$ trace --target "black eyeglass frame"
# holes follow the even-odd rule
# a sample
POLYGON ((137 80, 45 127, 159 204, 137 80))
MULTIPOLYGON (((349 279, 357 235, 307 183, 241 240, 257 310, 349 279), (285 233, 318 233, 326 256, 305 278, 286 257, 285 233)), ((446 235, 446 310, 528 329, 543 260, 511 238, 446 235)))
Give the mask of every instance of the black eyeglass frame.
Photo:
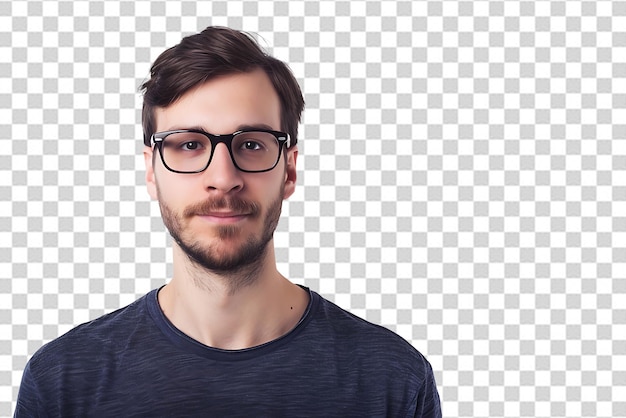
POLYGON ((257 128, 252 129, 243 129, 230 134, 211 134, 205 131, 194 129, 185 129, 165 131, 155 133, 151 136, 150 141, 153 147, 157 146, 163 165, 171 172, 183 174, 196 174, 205 171, 209 166, 212 160, 215 149, 219 143, 224 143, 228 150, 233 164, 239 171, 250 173, 259 173, 273 170, 278 164, 284 145, 288 149, 295 145, 295 141, 292 143, 290 135, 284 132, 257 128), (178 133, 196 133, 204 135, 210 140, 211 146, 211 152, 207 164, 201 169, 193 171, 181 171, 172 169, 165 161, 161 147, 165 139, 170 135, 178 133), (269 133, 273 135, 279 143, 277 160, 270 168, 262 170, 246 170, 241 168, 235 160, 232 149, 232 141, 235 136, 247 132, 260 132, 269 133))

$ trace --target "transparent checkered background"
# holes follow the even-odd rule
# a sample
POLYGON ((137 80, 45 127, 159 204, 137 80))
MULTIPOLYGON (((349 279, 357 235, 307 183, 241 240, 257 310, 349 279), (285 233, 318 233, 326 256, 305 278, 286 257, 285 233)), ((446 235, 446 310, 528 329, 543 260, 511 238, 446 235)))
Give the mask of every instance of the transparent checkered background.
POLYGON ((11 415, 25 363, 37 348, 76 325, 127 304, 166 281, 172 270, 168 239, 156 203, 150 201, 144 186, 138 89, 160 51, 212 23, 254 32, 269 51, 290 64, 305 93, 306 109, 301 129, 298 191, 285 205, 276 240, 279 269, 295 282, 305 284, 358 315, 397 331, 428 357, 435 371, 445 416, 485 417, 626 416, 626 1, 148 1, 0 1, 0 415, 11 415))

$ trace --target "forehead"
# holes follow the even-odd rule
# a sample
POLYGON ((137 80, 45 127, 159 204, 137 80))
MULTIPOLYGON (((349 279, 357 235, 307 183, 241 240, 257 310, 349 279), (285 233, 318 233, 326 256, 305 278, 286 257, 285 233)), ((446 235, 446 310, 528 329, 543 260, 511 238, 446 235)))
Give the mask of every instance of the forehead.
POLYGON ((209 132, 216 134, 222 134, 234 132, 241 126, 259 126, 264 125, 280 131, 280 102, 277 94, 271 82, 265 72, 259 69, 251 72, 226 75, 212 79, 189 91, 171 105, 165 108, 159 108, 155 109, 156 131, 161 131, 194 127, 200 127, 209 132))

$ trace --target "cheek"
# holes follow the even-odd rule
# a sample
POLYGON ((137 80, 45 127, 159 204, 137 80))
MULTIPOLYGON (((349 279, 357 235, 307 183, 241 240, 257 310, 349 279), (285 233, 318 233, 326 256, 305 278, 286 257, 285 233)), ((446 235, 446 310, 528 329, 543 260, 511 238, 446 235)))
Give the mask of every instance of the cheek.
POLYGON ((264 194, 262 196, 267 200, 274 200, 277 194, 282 191, 287 179, 287 174, 285 170, 281 167, 280 171, 275 172, 265 173, 269 175, 263 179, 259 179, 258 183, 255 183, 254 188, 264 194))
POLYGON ((191 179, 180 179, 179 176, 174 173, 169 172, 163 167, 158 167, 158 163, 155 169, 155 176, 156 190, 158 195, 158 199, 163 201, 172 207, 176 207, 182 204, 191 197, 198 196, 198 190, 190 190, 191 179))

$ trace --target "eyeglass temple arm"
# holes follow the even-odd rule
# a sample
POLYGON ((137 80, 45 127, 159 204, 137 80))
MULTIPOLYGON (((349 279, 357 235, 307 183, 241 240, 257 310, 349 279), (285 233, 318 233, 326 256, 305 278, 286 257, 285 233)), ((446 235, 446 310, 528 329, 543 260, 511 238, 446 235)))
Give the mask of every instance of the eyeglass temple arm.
POLYGON ((288 150, 290 148, 297 143, 297 140, 294 138, 292 143, 292 139, 290 135, 290 134, 287 133, 286 136, 286 145, 288 150))

